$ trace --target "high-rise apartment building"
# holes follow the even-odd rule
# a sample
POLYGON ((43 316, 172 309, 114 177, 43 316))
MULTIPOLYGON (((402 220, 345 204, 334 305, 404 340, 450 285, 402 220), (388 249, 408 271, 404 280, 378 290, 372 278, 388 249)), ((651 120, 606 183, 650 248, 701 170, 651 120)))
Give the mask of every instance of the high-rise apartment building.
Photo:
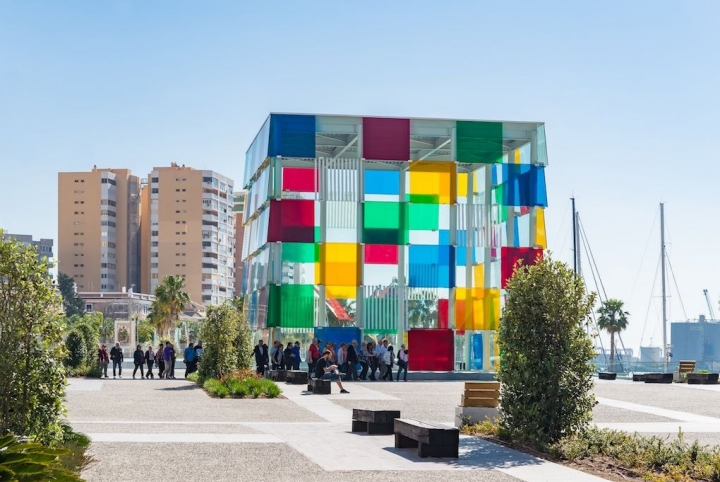
POLYGON ((124 287, 137 290, 140 285, 140 214, 139 209, 140 179, 127 169, 100 169, 95 167, 89 172, 74 172, 58 173, 58 271, 72 276, 79 291, 93 291, 106 292, 119 291, 124 287))
POLYGON ((54 257, 53 250, 53 246, 54 244, 52 239, 46 239, 42 238, 39 240, 33 240, 32 235, 4 233, 3 236, 6 239, 13 239, 27 246, 36 247, 38 252, 37 254, 38 262, 44 262, 54 257))
POLYGON ((193 301, 207 305, 220 304, 232 298, 235 292, 234 263, 235 223, 233 213, 233 180, 212 171, 198 170, 173 163, 170 167, 156 167, 150 174, 146 184, 142 188, 142 291, 151 294, 166 275, 182 275, 186 281, 186 289, 193 301))
POLYGON ((245 208, 246 198, 246 191, 240 191, 233 194, 234 200, 233 207, 234 221, 235 225, 234 260, 235 274, 234 278, 235 286, 235 295, 239 296, 242 292, 243 265, 242 260, 242 250, 244 235, 243 217, 245 208))

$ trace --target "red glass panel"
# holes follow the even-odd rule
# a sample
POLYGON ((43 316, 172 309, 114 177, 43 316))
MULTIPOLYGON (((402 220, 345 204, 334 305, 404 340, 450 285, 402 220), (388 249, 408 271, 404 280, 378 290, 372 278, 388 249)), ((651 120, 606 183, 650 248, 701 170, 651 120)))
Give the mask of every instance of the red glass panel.
POLYGON ((438 299, 438 328, 443 329, 447 329, 449 325, 448 319, 449 307, 449 299, 438 299))
POLYGON ((296 200, 286 199, 281 201, 275 200, 271 200, 269 208, 270 210, 270 216, 268 232, 268 242, 288 242, 313 243, 315 240, 314 212, 315 213, 314 201, 310 200, 296 200))
POLYGON ((368 264, 385 264, 394 265, 398 264, 398 245, 376 245, 366 244, 364 248, 364 262, 368 264))
POLYGON ((543 251, 542 249, 523 247, 501 247, 501 272, 502 282, 501 287, 506 289, 507 283, 512 276, 517 262, 522 259, 523 266, 534 265, 539 255, 542 259, 543 251))
POLYGON ((410 123, 409 119, 376 118, 366 117, 363 120, 363 156, 365 159, 382 160, 391 160, 408 161, 410 156, 410 123))
POLYGON ((316 181, 316 170, 311 168, 284 167, 282 170, 282 191, 299 192, 316 192, 316 187, 318 184, 316 181))
POLYGON ((453 330, 447 329, 411 329, 408 333, 409 369, 415 371, 454 371, 454 335, 453 330))

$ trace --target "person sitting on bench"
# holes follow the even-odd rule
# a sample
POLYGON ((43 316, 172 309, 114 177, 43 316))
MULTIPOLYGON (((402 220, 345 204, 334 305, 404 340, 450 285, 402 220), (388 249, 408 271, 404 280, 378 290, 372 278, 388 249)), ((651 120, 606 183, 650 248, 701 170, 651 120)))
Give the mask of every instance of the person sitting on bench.
POLYGON ((337 365, 333 364, 328 360, 331 355, 331 351, 325 350, 320 358, 317 362, 315 368, 315 376, 319 379, 327 379, 332 381, 336 381, 337 385, 341 389, 340 393, 350 393, 344 389, 339 374, 337 365))

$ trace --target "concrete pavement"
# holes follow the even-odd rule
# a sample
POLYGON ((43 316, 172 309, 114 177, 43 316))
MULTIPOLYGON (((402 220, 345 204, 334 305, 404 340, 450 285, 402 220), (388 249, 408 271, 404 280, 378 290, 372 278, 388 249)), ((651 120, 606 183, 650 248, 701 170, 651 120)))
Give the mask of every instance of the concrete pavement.
MULTIPOLYGON (((280 384, 285 399, 265 400, 212 399, 194 384, 181 380, 72 380, 67 395, 70 421, 75 428, 91 436, 91 450, 98 461, 83 474, 89 480, 137 480, 160 472, 164 464, 180 472, 187 470, 217 480, 273 480, 291 474, 294 481, 335 481, 346 475, 355 481, 374 480, 411 473, 414 481, 446 480, 450 472, 453 480, 524 481, 597 481, 601 479, 471 437, 461 437, 460 459, 419 459, 414 450, 394 449, 392 436, 368 436, 349 433, 352 408, 400 409, 404 417, 450 424, 463 389, 463 382, 403 382, 345 383, 351 394, 341 395, 333 384, 333 394, 328 396, 305 394, 303 386, 280 384)), ((715 411, 720 390, 696 389, 685 386, 647 385, 621 381, 599 381, 595 389, 600 401, 595 410, 595 421, 601 426, 637 431, 644 433, 672 435, 681 426, 688 437, 711 443, 720 436, 720 410, 715 411), (713 405, 706 410, 699 403, 713 405)))

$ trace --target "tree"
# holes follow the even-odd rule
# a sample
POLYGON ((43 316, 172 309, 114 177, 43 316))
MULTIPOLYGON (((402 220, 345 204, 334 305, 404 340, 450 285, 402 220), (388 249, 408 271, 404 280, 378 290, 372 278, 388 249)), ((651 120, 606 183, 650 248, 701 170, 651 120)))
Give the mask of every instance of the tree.
POLYGON ((68 275, 63 273, 58 273, 58 289, 62 297, 63 307, 67 316, 80 315, 84 313, 85 304, 83 299, 79 297, 76 291, 74 279, 68 275))
POLYGON ((253 348, 252 339, 252 335, 249 323, 248 323, 242 310, 243 308, 242 303, 238 304, 234 301, 238 299, 242 300, 242 298, 236 297, 229 303, 237 313, 236 321, 237 325, 237 334, 234 343, 236 351, 236 369, 250 369, 252 361, 252 355, 253 348))
POLYGON ((114 332, 115 324, 113 319, 103 317, 100 326, 98 330, 99 335, 103 343, 107 343, 111 339, 114 337, 114 332))
POLYGON ((628 319, 629 313, 623 310, 624 303, 617 299, 609 299, 604 301, 598 311, 599 317, 597 321, 599 329, 604 330, 610 334, 610 362, 611 372, 614 368, 615 358, 615 335, 626 329, 629 323, 628 319))
POLYGON ((180 315, 183 311, 185 305, 190 303, 190 299, 188 293, 184 290, 185 286, 185 279, 181 276, 178 277, 170 275, 165 277, 162 282, 155 288, 155 300, 152 306, 150 319, 159 333, 160 337, 167 336, 172 328, 176 326, 180 315))
POLYGON ((84 363, 87 353, 82 334, 75 330, 72 330, 66 337, 65 342, 67 350, 67 354, 65 361, 66 366, 73 368, 78 368, 84 363))
POLYGON ((201 363, 199 365, 199 377, 203 379, 222 377, 237 368, 238 363, 237 342, 242 318, 238 311, 228 304, 208 307, 206 314, 207 318, 203 325, 201 333, 204 351, 201 363))
POLYGON ((61 421, 64 412, 63 403, 66 382, 63 362, 65 351, 63 339, 62 301, 47 273, 47 267, 37 264, 37 251, 13 240, 4 239, 0 230, 0 348, 0 435, 13 432, 20 437, 28 437, 44 443, 50 443, 62 439, 61 421))
POLYGON ((142 321, 137 321, 137 343, 141 344, 153 341, 153 337, 154 331, 152 326, 145 320, 140 320, 142 321))
POLYGON ((533 266, 517 268, 507 287, 507 300, 502 317, 498 336, 501 358, 497 376, 503 387, 500 404, 501 426, 514 439, 543 447, 564 437, 584 430, 590 422, 595 401, 592 391, 592 374, 594 369, 590 363, 594 355, 592 340, 586 331, 588 317, 592 312, 595 294, 586 294, 584 283, 565 264, 545 258, 533 266))

